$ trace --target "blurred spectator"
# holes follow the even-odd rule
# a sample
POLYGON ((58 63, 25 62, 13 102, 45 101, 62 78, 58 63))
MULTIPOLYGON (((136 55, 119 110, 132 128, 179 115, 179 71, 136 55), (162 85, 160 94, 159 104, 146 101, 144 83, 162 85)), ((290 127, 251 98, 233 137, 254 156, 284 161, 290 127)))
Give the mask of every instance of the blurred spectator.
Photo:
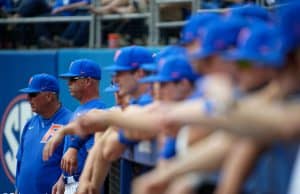
POLYGON ((90 8, 91 12, 95 13, 96 14, 107 14, 118 13, 122 14, 125 13, 142 12, 146 10, 148 2, 148 0, 117 0, 107 1, 103 0, 105 1, 100 3, 103 4, 99 7, 92 7, 90 8))
POLYGON ((161 4, 160 7, 160 20, 163 21, 174 21, 184 20, 188 18, 190 16, 191 12, 191 3, 170 3, 168 4, 161 4))
POLYGON ((201 4, 201 8, 204 9, 213 9, 224 8, 233 6, 237 5, 241 5, 245 3, 255 2, 255 0, 204 0, 201 4))
MULTIPOLYGON (((125 19, 121 20, 115 21, 103 21, 102 24, 103 25, 102 32, 103 36, 102 40, 104 45, 107 45, 108 36, 112 33, 123 34, 120 38, 120 43, 122 47, 126 45, 131 44, 141 45, 146 44, 147 36, 147 24, 145 23, 145 19, 133 19, 131 20, 125 19)), ((115 0, 109 1, 103 0, 105 1, 101 1, 101 6, 97 7, 90 6, 90 11, 95 14, 122 14, 138 12, 144 12, 147 10, 149 1, 147 0, 115 0)))
MULTIPOLYGON (((88 43, 88 38, 89 26, 88 22, 70 22, 61 34, 61 29, 64 27, 63 24, 53 24, 49 25, 44 23, 36 25, 36 31, 38 39, 38 43, 40 47, 45 48, 43 47, 49 48, 64 47, 79 46, 83 46, 88 43)), ((88 14, 87 7, 90 3, 90 0, 71 0, 67 1, 61 0, 56 0, 51 12, 44 15, 45 16, 83 16, 88 14)))

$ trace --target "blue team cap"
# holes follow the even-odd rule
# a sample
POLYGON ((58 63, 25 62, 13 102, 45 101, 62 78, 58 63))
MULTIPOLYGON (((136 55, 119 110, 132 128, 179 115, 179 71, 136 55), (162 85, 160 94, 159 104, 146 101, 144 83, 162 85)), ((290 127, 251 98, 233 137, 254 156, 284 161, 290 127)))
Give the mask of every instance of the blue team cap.
POLYGON ((165 59, 161 69, 159 69, 158 73, 154 75, 148 76, 139 80, 140 83, 165 82, 169 82, 182 80, 183 79, 187 79, 193 81, 197 79, 198 77, 193 71, 190 64, 186 58, 182 56, 172 56, 165 58, 165 59))
POLYGON ((297 3, 291 3, 287 6, 279 9, 278 13, 279 17, 279 29, 283 38, 283 50, 285 53, 297 48, 300 46, 300 19, 299 14, 300 8, 300 4, 299 2, 297 3))
POLYGON ((190 55, 190 57, 198 59, 204 58, 214 54, 222 52, 225 50, 236 46, 237 40, 238 35, 241 29, 247 25, 245 21, 246 20, 244 20, 240 18, 226 18, 228 19, 219 20, 210 24, 205 30, 204 34, 203 32, 203 37, 201 41, 202 43, 200 49, 194 53, 190 55))
POLYGON ((129 47, 124 47, 116 51, 114 58, 114 64, 106 68, 105 69, 105 70, 118 72, 119 71, 128 71, 135 70, 140 68, 142 64, 149 63, 153 63, 153 55, 149 50, 144 47, 140 46, 127 46, 129 47))
POLYGON ((187 22, 182 29, 180 36, 180 44, 184 44, 183 45, 190 43, 196 39, 200 36, 201 38, 201 34, 206 25, 210 23, 215 20, 220 18, 220 15, 216 13, 197 13, 193 15, 192 15, 190 19, 187 22))
POLYGON ((154 59, 156 63, 159 63, 160 60, 167 57, 172 56, 186 56, 186 49, 184 47, 176 45, 172 45, 168 46, 163 49, 155 55, 154 59))
POLYGON ((93 61, 88 59, 79 59, 72 62, 69 67, 69 71, 67 73, 61 74, 60 73, 60 77, 64 78, 79 77, 90 77, 99 80, 101 79, 101 72, 100 65, 93 61))
POLYGON ((276 28, 265 25, 264 28, 262 25, 252 26, 250 28, 246 28, 242 29, 238 38, 238 48, 227 52, 224 56, 226 59, 233 60, 247 60, 255 62, 253 65, 277 67, 281 67, 283 63, 283 55, 280 51, 282 44, 282 40, 277 29, 276 28))
POLYGON ((177 45, 171 45, 164 48, 159 52, 153 55, 154 59, 154 62, 152 63, 148 63, 142 64, 140 68, 147 71, 153 72, 157 72, 164 58, 172 56, 186 56, 186 52, 185 48, 177 45))
POLYGON ((146 64, 142 64, 140 68, 141 69, 145 71, 152 72, 156 72, 157 70, 157 64, 155 63, 144 63, 146 64))
POLYGON ((256 4, 251 3, 245 4, 243 6, 243 4, 235 6, 230 9, 229 10, 228 15, 231 16, 240 16, 248 20, 257 20, 255 19, 261 20, 267 22, 271 21, 271 16, 267 9, 264 8, 256 4))
POLYGON ((109 93, 114 93, 119 91, 119 86, 116 84, 111 84, 111 85, 105 88, 104 91, 104 92, 109 93))
POLYGON ((25 93, 29 93, 48 92, 52 92, 59 93, 59 86, 58 81, 54 76, 44 73, 40 74, 37 74, 32 76, 29 81, 28 86, 27 88, 24 88, 18 91, 25 93))

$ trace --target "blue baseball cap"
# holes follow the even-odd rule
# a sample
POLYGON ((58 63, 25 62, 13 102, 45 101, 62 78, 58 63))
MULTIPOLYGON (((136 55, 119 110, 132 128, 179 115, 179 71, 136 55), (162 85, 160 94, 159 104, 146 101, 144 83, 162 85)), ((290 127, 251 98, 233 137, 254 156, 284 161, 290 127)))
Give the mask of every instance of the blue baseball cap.
POLYGON ((105 88, 104 91, 104 92, 109 93, 114 93, 119 91, 119 86, 116 84, 111 84, 111 85, 105 88))
POLYGON ((60 73, 60 77, 64 78, 79 77, 90 77, 94 79, 99 80, 101 79, 101 70, 100 65, 93 61, 89 59, 79 59, 72 62, 69 67, 69 71, 67 73, 61 74, 60 73))
POLYGON ((197 79, 198 77, 199 76, 194 73, 190 64, 186 58, 182 56, 172 56, 165 58, 165 59, 161 69, 160 69, 157 74, 145 77, 139 80, 140 83, 164 82, 168 82, 177 81, 184 79, 187 79, 193 81, 197 79))
POLYGON ((154 61, 155 62, 151 63, 142 64, 140 68, 147 71, 153 72, 157 72, 163 62, 164 59, 171 56, 186 56, 186 50, 184 47, 177 45, 171 45, 164 48, 160 51, 159 52, 154 54, 153 57, 154 57, 154 61))
POLYGON ((247 24, 244 19, 240 18, 236 17, 238 18, 228 18, 211 23, 206 29, 205 27, 205 32, 203 33, 203 37, 201 41, 202 43, 200 49, 198 50, 194 53, 190 54, 190 57, 195 59, 199 59, 207 57, 217 53, 223 52, 225 50, 236 46, 237 42, 237 38, 239 33, 241 29, 247 25, 247 24))
POLYGON ((105 70, 118 72, 121 71, 129 71, 139 69, 142 64, 149 63, 153 63, 153 55, 149 50, 144 47, 140 46, 127 46, 129 47, 124 47, 116 51, 114 59, 114 64, 106 68, 105 69, 105 70))
POLYGON ((235 50, 231 50, 224 54, 224 59, 235 60, 247 60, 257 62, 252 65, 256 66, 275 67, 281 67, 283 64, 283 55, 280 51, 282 46, 282 40, 278 30, 273 27, 259 25, 255 26, 255 25, 250 28, 244 28, 240 33, 238 40, 238 46, 235 50))
POLYGON ((283 52, 287 53, 294 49, 298 48, 300 45, 300 20, 299 13, 300 9, 300 5, 299 1, 298 3, 292 2, 294 3, 291 3, 287 6, 279 9, 278 11, 279 19, 279 24, 278 22, 280 32, 283 38, 283 52))
POLYGON ((229 10, 228 15, 232 17, 239 16, 240 16, 248 20, 257 20, 257 19, 265 22, 269 22, 272 21, 272 18, 268 10, 256 4, 250 3, 246 4, 243 5, 243 4, 235 6, 230 9, 229 10))
POLYGON ((54 76, 44 73, 40 74, 37 74, 32 76, 29 81, 28 86, 27 88, 20 89, 19 91, 23 93, 29 93, 48 92, 52 92, 59 93, 59 86, 58 81, 54 76))
POLYGON ((144 63, 146 64, 142 64, 140 68, 141 69, 145 71, 152 72, 156 72, 157 70, 157 64, 155 63, 144 63))
POLYGON ((199 37, 201 34, 206 25, 207 25, 213 21, 214 21, 220 18, 220 15, 216 13, 197 13, 193 15, 192 15, 182 29, 180 36, 180 44, 184 44, 183 45, 190 43, 199 37))

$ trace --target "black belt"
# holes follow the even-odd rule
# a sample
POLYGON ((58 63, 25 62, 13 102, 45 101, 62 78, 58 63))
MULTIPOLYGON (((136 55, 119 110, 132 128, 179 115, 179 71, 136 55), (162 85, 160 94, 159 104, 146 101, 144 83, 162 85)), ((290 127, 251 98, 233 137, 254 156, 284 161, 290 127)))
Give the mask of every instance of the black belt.
POLYGON ((72 175, 74 176, 65 176, 64 175, 63 180, 65 184, 69 184, 77 182, 79 182, 79 177, 81 176, 77 175, 72 175))

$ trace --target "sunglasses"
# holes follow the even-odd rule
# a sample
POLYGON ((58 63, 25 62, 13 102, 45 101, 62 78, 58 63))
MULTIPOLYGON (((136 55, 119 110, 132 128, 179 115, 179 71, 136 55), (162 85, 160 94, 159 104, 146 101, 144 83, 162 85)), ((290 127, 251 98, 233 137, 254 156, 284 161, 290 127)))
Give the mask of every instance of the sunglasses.
POLYGON ((28 97, 30 98, 34 98, 40 94, 40 92, 36 92, 34 93, 28 93, 28 97))
POLYGON ((244 60, 240 60, 238 61, 237 62, 237 66, 242 69, 248 69, 252 67, 252 63, 250 61, 244 60))
POLYGON ((80 79, 84 79, 86 77, 70 77, 69 80, 70 82, 74 82, 80 79))

